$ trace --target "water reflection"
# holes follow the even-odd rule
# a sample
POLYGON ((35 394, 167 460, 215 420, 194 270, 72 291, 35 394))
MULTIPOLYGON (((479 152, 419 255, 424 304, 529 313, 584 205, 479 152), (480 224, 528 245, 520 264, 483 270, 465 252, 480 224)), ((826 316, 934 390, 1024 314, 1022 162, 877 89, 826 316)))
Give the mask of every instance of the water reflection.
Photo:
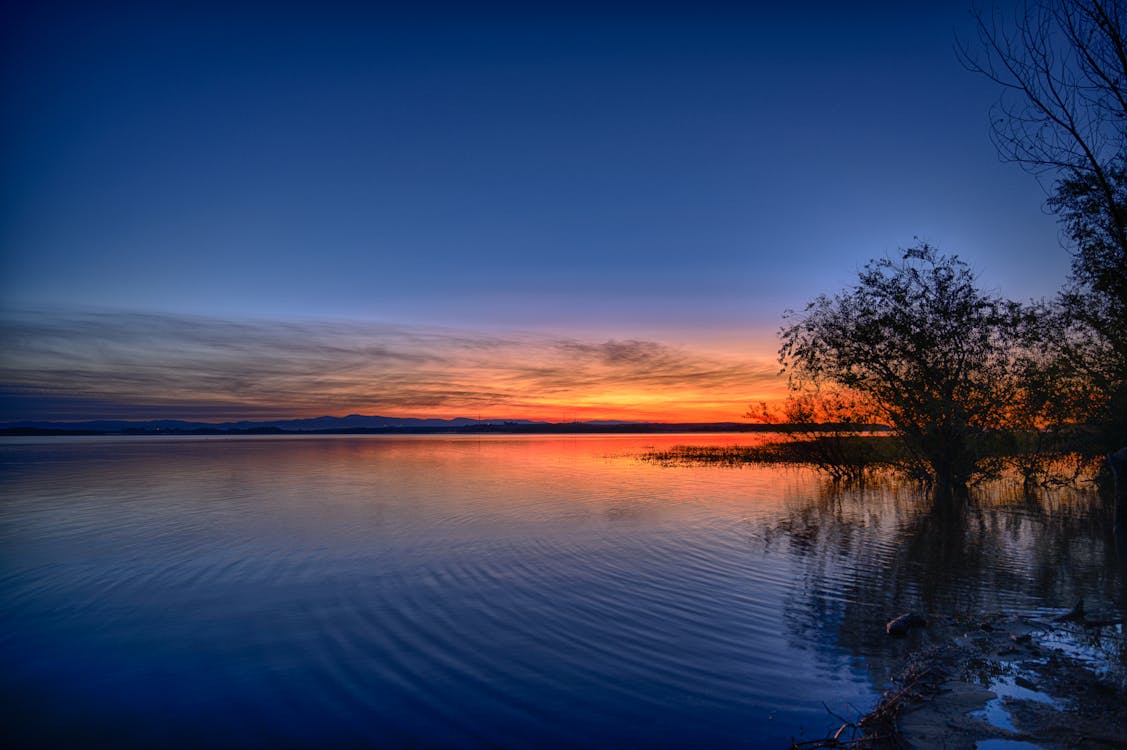
MULTIPOLYGON (((818 736, 833 723, 821 701, 841 711, 870 702, 910 643, 887 640, 882 623, 899 612, 1053 607, 1121 601, 1122 577, 1109 555, 1105 510, 1083 491, 1026 497, 998 487, 979 493, 958 515, 940 516, 913 489, 890 482, 842 491, 797 468, 656 466, 636 458, 648 449, 685 442, 685 436, 435 438, 12 440, 0 444, 0 694, 6 730, 25 746, 113 743, 116 747, 315 747, 335 744, 356 747, 779 747, 793 736, 818 736)), ((756 441, 762 436, 693 436, 693 442, 756 441)))
POLYGON ((803 586, 794 590, 786 603, 788 624, 796 643, 820 630, 835 629, 841 646, 865 660, 875 686, 882 684, 901 667, 904 655, 928 639, 925 632, 901 642, 887 639, 882 624, 904 612, 970 616, 978 613, 1035 611, 1069 607, 1084 597, 1090 609, 1127 614, 1127 577, 1111 531, 1112 510, 1095 492, 1076 487, 1032 491, 1001 480, 975 489, 958 501, 928 497, 916 488, 885 479, 863 487, 846 487, 828 482, 818 486, 818 492, 791 506, 790 512, 769 528, 765 543, 785 546, 789 554, 804 561, 803 586))

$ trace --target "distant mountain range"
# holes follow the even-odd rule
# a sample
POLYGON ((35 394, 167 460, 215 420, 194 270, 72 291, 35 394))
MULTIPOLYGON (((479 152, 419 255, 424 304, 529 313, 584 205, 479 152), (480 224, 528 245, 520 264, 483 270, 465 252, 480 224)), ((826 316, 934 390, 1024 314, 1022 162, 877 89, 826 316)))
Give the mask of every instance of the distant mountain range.
POLYGON ((655 423, 608 420, 556 423, 528 420, 496 420, 464 418, 432 419, 355 415, 340 417, 325 416, 313 418, 257 421, 235 421, 215 423, 178 420, 158 420, 138 421, 116 420, 66 421, 21 421, 0 423, 0 434, 16 435, 65 434, 287 434, 472 433, 492 432, 509 433, 647 432, 671 432, 772 431, 780 427, 736 422, 704 423, 655 423))
MULTIPOLYGON (((178 420, 154 420, 140 421, 118 420, 99 420, 70 422, 24 421, 6 423, 2 425, 5 429, 22 428, 31 429, 96 431, 103 432, 143 431, 148 432, 181 432, 202 430, 239 431, 272 429, 287 432, 314 432, 367 429, 412 428, 454 428, 492 421, 464 418, 436 419, 403 418, 352 414, 344 417, 325 416, 313 418, 255 421, 234 421, 215 423, 178 420)), ((520 420, 513 423, 532 424, 527 420, 520 420)))

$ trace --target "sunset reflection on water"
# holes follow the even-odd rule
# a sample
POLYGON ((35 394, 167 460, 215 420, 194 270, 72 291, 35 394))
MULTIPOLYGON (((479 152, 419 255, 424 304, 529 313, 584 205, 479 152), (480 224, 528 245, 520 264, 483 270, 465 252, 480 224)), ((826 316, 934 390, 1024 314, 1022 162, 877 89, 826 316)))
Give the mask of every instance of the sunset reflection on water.
POLYGON ((984 492, 958 519, 936 517, 920 489, 887 481, 842 490, 801 467, 662 466, 639 459, 645 452, 680 444, 743 445, 772 439, 762 435, 627 435, 623 436, 495 436, 8 439, 0 447, 0 517, 3 695, 15 737, 30 746, 72 743, 92 737, 122 746, 539 746, 779 746, 793 736, 817 736, 833 722, 821 702, 841 711, 870 703, 909 644, 889 644, 880 625, 899 612, 1068 607, 1082 594, 1094 602, 1118 602, 1122 578, 1108 553, 1100 505, 1084 491, 1030 497, 998 488, 984 492))

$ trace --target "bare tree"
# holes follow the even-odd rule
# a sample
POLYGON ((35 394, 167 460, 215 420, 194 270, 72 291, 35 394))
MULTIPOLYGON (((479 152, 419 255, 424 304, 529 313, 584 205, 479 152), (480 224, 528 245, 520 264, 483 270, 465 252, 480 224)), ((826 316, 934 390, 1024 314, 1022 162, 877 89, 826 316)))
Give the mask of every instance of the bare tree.
POLYGON ((963 65, 997 83, 1003 92, 991 112, 992 137, 1000 156, 1052 181, 1047 206, 1059 216, 1072 255, 1072 275, 1061 297, 1062 314, 1056 317, 1057 330, 1046 338, 1075 372, 1085 371, 1095 393, 1093 418, 1111 428, 1107 439, 1119 443, 1127 439, 1127 37, 1127 2, 1123 0, 1031 0, 1022 4, 1016 18, 1010 19, 997 11, 973 10, 979 45, 958 44, 957 51, 963 65))
POLYGON ((1110 171, 1123 165, 1127 134, 1127 49, 1124 44, 1125 4, 1119 0, 1041 0, 1024 4, 1024 13, 1010 23, 997 12, 974 11, 981 52, 973 52, 963 43, 957 49, 961 61, 968 69, 988 77, 1004 90, 991 115, 992 133, 999 154, 1005 159, 1015 161, 1038 173, 1051 170, 1066 179, 1091 175, 1111 195, 1110 171))

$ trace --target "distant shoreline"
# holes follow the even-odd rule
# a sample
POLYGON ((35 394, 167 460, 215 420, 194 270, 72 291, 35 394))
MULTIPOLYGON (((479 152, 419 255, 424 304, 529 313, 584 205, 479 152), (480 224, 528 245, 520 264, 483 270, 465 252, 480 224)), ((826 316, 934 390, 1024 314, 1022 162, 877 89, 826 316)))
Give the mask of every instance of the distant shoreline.
MULTIPOLYGON (((635 423, 605 424, 580 422, 560 423, 482 423, 437 426, 393 425, 378 427, 348 427, 317 429, 287 429, 269 425, 246 427, 205 426, 177 427, 152 426, 141 423, 135 426, 107 427, 103 428, 83 425, 50 426, 12 425, 0 428, 0 436, 149 436, 180 435, 188 436, 231 435, 390 435, 529 434, 533 435, 574 434, 782 433, 793 430, 791 425, 769 425, 732 422, 708 423, 635 423)), ((848 429, 878 432, 888 431, 886 427, 879 425, 862 426, 851 424, 848 429)), ((842 426, 828 424, 820 426, 829 432, 842 426)), ((812 429, 807 424, 803 430, 812 429)))

